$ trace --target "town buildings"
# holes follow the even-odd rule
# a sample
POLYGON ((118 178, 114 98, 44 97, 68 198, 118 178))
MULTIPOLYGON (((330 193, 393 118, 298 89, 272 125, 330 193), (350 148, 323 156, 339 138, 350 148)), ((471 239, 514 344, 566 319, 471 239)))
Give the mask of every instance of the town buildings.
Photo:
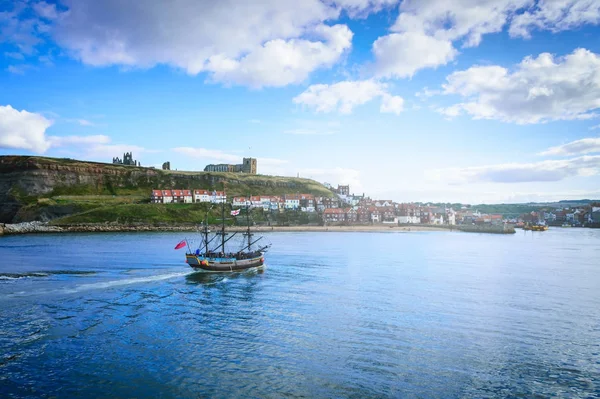
POLYGON ((542 208, 539 212, 533 211, 519 216, 518 221, 522 221, 526 223, 544 224, 558 226, 564 225, 573 226, 580 226, 600 224, 600 203, 593 203, 586 205, 557 208, 542 208))
POLYGON ((508 219, 499 214, 481 212, 474 207, 462 206, 458 210, 451 207, 417 203, 397 203, 388 199, 372 199, 364 195, 358 196, 350 195, 349 185, 330 189, 334 195, 330 197, 323 197, 300 193, 277 196, 265 195, 258 195, 246 197, 234 197, 228 200, 224 192, 205 190, 152 190, 151 203, 214 203, 229 202, 235 208, 247 207, 265 212, 280 214, 288 212, 312 214, 311 220, 318 220, 325 224, 354 224, 358 225, 375 224, 404 225, 417 224, 444 225, 499 225, 522 222, 529 223, 561 224, 565 223, 576 226, 595 224, 600 225, 600 203, 577 207, 554 208, 542 209, 508 219))

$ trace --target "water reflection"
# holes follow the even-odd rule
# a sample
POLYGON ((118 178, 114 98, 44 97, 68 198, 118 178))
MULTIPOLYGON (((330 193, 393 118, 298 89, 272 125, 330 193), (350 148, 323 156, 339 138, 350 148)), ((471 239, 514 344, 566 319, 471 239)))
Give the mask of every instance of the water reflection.
POLYGON ((258 275, 262 275, 265 271, 263 267, 258 269, 246 270, 241 272, 221 273, 216 273, 204 272, 200 271, 191 273, 187 275, 185 279, 187 284, 210 285, 227 280, 244 279, 244 278, 249 279, 258 275))

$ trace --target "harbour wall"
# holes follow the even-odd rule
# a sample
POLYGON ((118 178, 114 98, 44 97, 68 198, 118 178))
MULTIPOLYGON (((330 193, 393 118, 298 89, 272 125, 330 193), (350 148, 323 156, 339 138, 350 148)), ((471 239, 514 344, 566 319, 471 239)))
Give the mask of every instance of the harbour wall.
POLYGON ((503 224, 505 225, 463 225, 451 226, 457 228, 458 230, 466 232, 486 233, 497 234, 512 234, 516 233, 515 229, 513 225, 503 224))
POLYGON ((407 227, 415 226, 415 227, 419 226, 423 227, 428 226, 454 231, 454 230, 458 231, 479 233, 496 234, 513 234, 516 232, 514 226, 509 224, 497 225, 439 225, 417 224, 400 224, 400 226, 407 227))

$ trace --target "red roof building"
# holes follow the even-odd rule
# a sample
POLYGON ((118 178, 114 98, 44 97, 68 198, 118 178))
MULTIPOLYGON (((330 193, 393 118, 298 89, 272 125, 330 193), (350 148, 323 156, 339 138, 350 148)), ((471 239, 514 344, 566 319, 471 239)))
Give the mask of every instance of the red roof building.
POLYGON ((344 210, 339 208, 328 208, 323 211, 323 219, 324 221, 329 223, 344 222, 346 214, 344 210))
POLYGON ((163 201, 163 195, 161 190, 152 190, 151 198, 151 202, 154 203, 162 203, 163 201))

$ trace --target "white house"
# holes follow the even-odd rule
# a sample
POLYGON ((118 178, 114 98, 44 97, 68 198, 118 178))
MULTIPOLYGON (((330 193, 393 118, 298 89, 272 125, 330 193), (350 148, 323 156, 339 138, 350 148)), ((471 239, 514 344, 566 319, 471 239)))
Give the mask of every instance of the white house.
POLYGON ((173 195, 171 190, 162 190, 163 202, 164 203, 172 203, 173 201, 173 195))
POLYGON ((264 197, 258 196, 252 196, 248 199, 250 200, 250 204, 249 206, 253 208, 263 208, 263 203, 262 198, 264 197))
POLYGON ((399 216, 398 218, 398 222, 401 224, 418 224, 421 222, 419 217, 417 216, 399 216))
POLYGON ((446 215, 448 222, 449 225, 456 225, 456 212, 452 209, 451 208, 446 210, 446 215))
POLYGON ((440 225, 444 224, 444 219, 442 214, 432 214, 431 221, 430 223, 436 225, 440 225))
POLYGON ((211 194, 211 202, 216 203, 222 203, 226 202, 226 194, 222 191, 213 191, 211 194))
POLYGON ((352 204, 352 200, 353 198, 349 196, 341 194, 338 194, 338 198, 343 202, 347 204, 352 204))
POLYGON ((273 210, 273 205, 275 208, 274 210, 277 210, 278 206, 278 202, 275 197, 265 196, 260 196, 259 206, 263 208, 264 212, 265 211, 273 210))
POLYGON ((237 207, 242 207, 251 206, 252 204, 250 200, 248 198, 244 197, 234 197, 232 202, 232 206, 237 207))
POLYGON ((288 209, 298 209, 300 206, 300 196, 298 195, 285 195, 285 208, 288 209))
POLYGON ((381 220, 381 216, 379 212, 371 212, 371 222, 376 223, 380 222, 381 220))
POLYGON ((182 190, 183 192, 183 202, 186 203, 191 203, 193 202, 193 198, 192 191, 190 190, 182 190))
POLYGON ((207 190, 194 190, 194 202, 211 202, 211 195, 209 191, 207 190))

